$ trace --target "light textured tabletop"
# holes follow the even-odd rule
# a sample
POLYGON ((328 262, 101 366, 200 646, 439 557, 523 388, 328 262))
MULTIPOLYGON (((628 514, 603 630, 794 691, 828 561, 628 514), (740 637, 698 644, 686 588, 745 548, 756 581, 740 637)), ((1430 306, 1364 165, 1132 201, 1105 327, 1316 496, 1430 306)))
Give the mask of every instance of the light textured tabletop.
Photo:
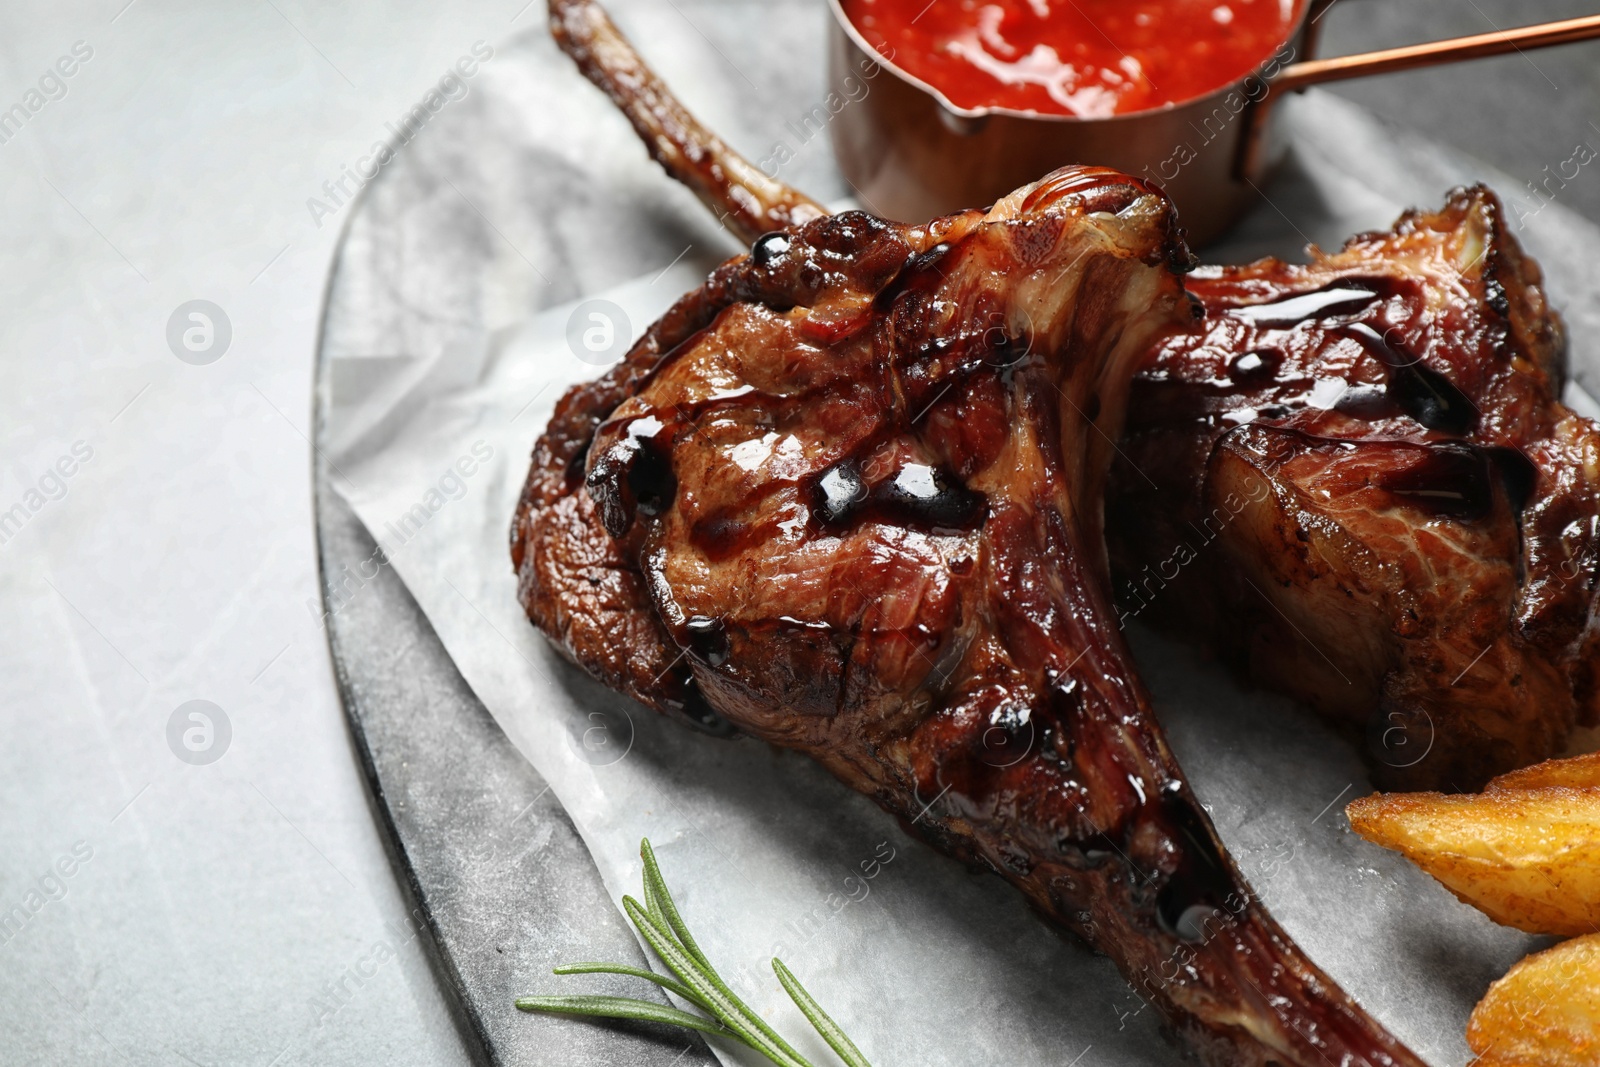
MULTIPOLYGON (((108 0, 0 11, 0 115, 20 103, 27 117, 0 125, 0 281, 8 298, 0 328, 0 588, 4 593, 0 770, 0 1064, 452 1064, 466 1057, 409 921, 357 773, 317 619, 310 480, 310 384, 323 282, 360 161, 456 62, 565 63, 543 39, 542 3, 326 5, 297 0, 219 4, 108 0), (212 301, 210 336, 188 316, 193 300, 212 301)), ((1600 145, 1600 46, 1578 46, 1344 86, 1342 93, 1527 180, 1543 181, 1581 142, 1600 145)), ((1328 16, 1327 53, 1587 13, 1595 4, 1496 0, 1339 0, 1328 16)), ((725 104, 750 129, 770 102, 810 99, 820 81, 820 59, 775 45, 759 58, 772 87, 725 104)), ((719 0, 630 0, 617 13, 689 18, 714 31, 719 0)), ((1600 219, 1600 177, 1587 168, 1552 195, 1600 219)), ((664 262, 603 264, 561 285, 603 287, 664 262)), ((829 161, 819 145, 792 177, 805 187, 826 190, 829 161)), ((639 181, 657 181, 640 154, 639 181)), ((560 113, 560 98, 533 105, 560 113)))

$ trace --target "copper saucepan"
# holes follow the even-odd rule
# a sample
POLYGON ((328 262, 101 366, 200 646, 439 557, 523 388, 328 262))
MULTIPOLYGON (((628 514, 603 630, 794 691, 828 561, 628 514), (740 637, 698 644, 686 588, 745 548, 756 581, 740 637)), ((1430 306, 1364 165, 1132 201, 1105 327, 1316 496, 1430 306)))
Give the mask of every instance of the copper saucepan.
POLYGON ((1303 6, 1292 34, 1256 72, 1192 100, 1155 109, 1094 119, 1020 112, 1002 108, 964 109, 875 51, 849 21, 839 0, 828 0, 835 19, 829 46, 829 80, 843 102, 829 124, 839 167, 869 210, 893 219, 918 220, 986 204, 1066 163, 1088 163, 1113 167, 1157 182, 1173 197, 1195 246, 1219 238, 1260 196, 1259 187, 1283 153, 1271 135, 1273 105, 1287 93, 1321 83, 1573 42, 1600 37, 1600 15, 1343 57, 1311 60, 1319 18, 1336 0, 1314 0, 1303 6))

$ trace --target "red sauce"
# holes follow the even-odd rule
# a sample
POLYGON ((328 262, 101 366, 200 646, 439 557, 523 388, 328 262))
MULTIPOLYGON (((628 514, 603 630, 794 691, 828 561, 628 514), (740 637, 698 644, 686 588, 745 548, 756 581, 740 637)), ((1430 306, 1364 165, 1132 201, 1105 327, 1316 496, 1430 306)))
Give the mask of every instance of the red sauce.
POLYGON ((903 70, 939 90, 955 106, 967 109, 1002 107, 1020 111, 1094 117, 1152 109, 1189 100, 1245 77, 1272 56, 1292 32, 1304 0, 841 0, 847 16, 872 46, 903 70))

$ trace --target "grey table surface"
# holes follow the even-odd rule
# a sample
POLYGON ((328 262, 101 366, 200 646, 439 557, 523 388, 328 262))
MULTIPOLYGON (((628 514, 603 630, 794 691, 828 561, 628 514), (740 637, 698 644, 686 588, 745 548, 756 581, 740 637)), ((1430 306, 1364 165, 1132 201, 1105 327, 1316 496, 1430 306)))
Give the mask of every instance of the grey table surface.
MULTIPOLYGON (((7 680, 0 754, 0 912, 22 906, 26 921, 0 935, 0 1063, 465 1063, 469 1053, 417 936, 342 720, 326 645, 304 606, 317 595, 311 516, 310 396, 317 310, 338 227, 307 219, 306 203, 475 41, 527 43, 517 61, 564 62, 536 38, 541 4, 320 6, 282 1, 249 7, 118 0, 0 11, 0 101, 18 100, 79 40, 94 56, 0 151, 0 277, 10 298, 0 334, 2 501, 19 500, 81 438, 94 453, 67 490, 0 547, 0 586, 11 609, 0 658, 7 680), (173 309, 196 297, 222 304, 233 323, 232 349, 208 368, 175 361, 163 334, 173 309), (168 722, 189 699, 212 700, 231 721, 231 745, 209 766, 176 759, 168 722), (92 856, 68 878, 48 873, 73 852, 92 856)), ((1541 181, 1582 142, 1600 145, 1600 70, 1593 48, 1571 47, 1341 86, 1338 92, 1529 181, 1541 181)), ((1340 0, 1326 17, 1328 54, 1593 12, 1594 4, 1495 0, 1340 0)), ((1600 177, 1586 170, 1557 193, 1565 205, 1600 219, 1600 177)), ((685 16, 711 21, 722 0, 683 1, 685 16)))

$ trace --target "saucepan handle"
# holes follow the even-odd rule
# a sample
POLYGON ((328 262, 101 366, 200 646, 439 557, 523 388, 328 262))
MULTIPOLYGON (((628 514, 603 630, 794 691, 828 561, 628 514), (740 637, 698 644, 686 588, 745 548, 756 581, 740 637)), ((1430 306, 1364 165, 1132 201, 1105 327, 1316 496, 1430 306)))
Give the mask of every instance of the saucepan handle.
MULTIPOLYGON (((1264 124, 1274 102, 1287 93, 1323 83, 1442 64, 1600 38, 1600 14, 1566 20, 1334 58, 1313 59, 1287 65, 1267 79, 1268 91, 1250 108, 1236 166, 1236 174, 1253 180, 1259 173, 1264 124)), ((1319 19, 1338 0, 1321 0, 1312 7, 1311 20, 1319 19)))

